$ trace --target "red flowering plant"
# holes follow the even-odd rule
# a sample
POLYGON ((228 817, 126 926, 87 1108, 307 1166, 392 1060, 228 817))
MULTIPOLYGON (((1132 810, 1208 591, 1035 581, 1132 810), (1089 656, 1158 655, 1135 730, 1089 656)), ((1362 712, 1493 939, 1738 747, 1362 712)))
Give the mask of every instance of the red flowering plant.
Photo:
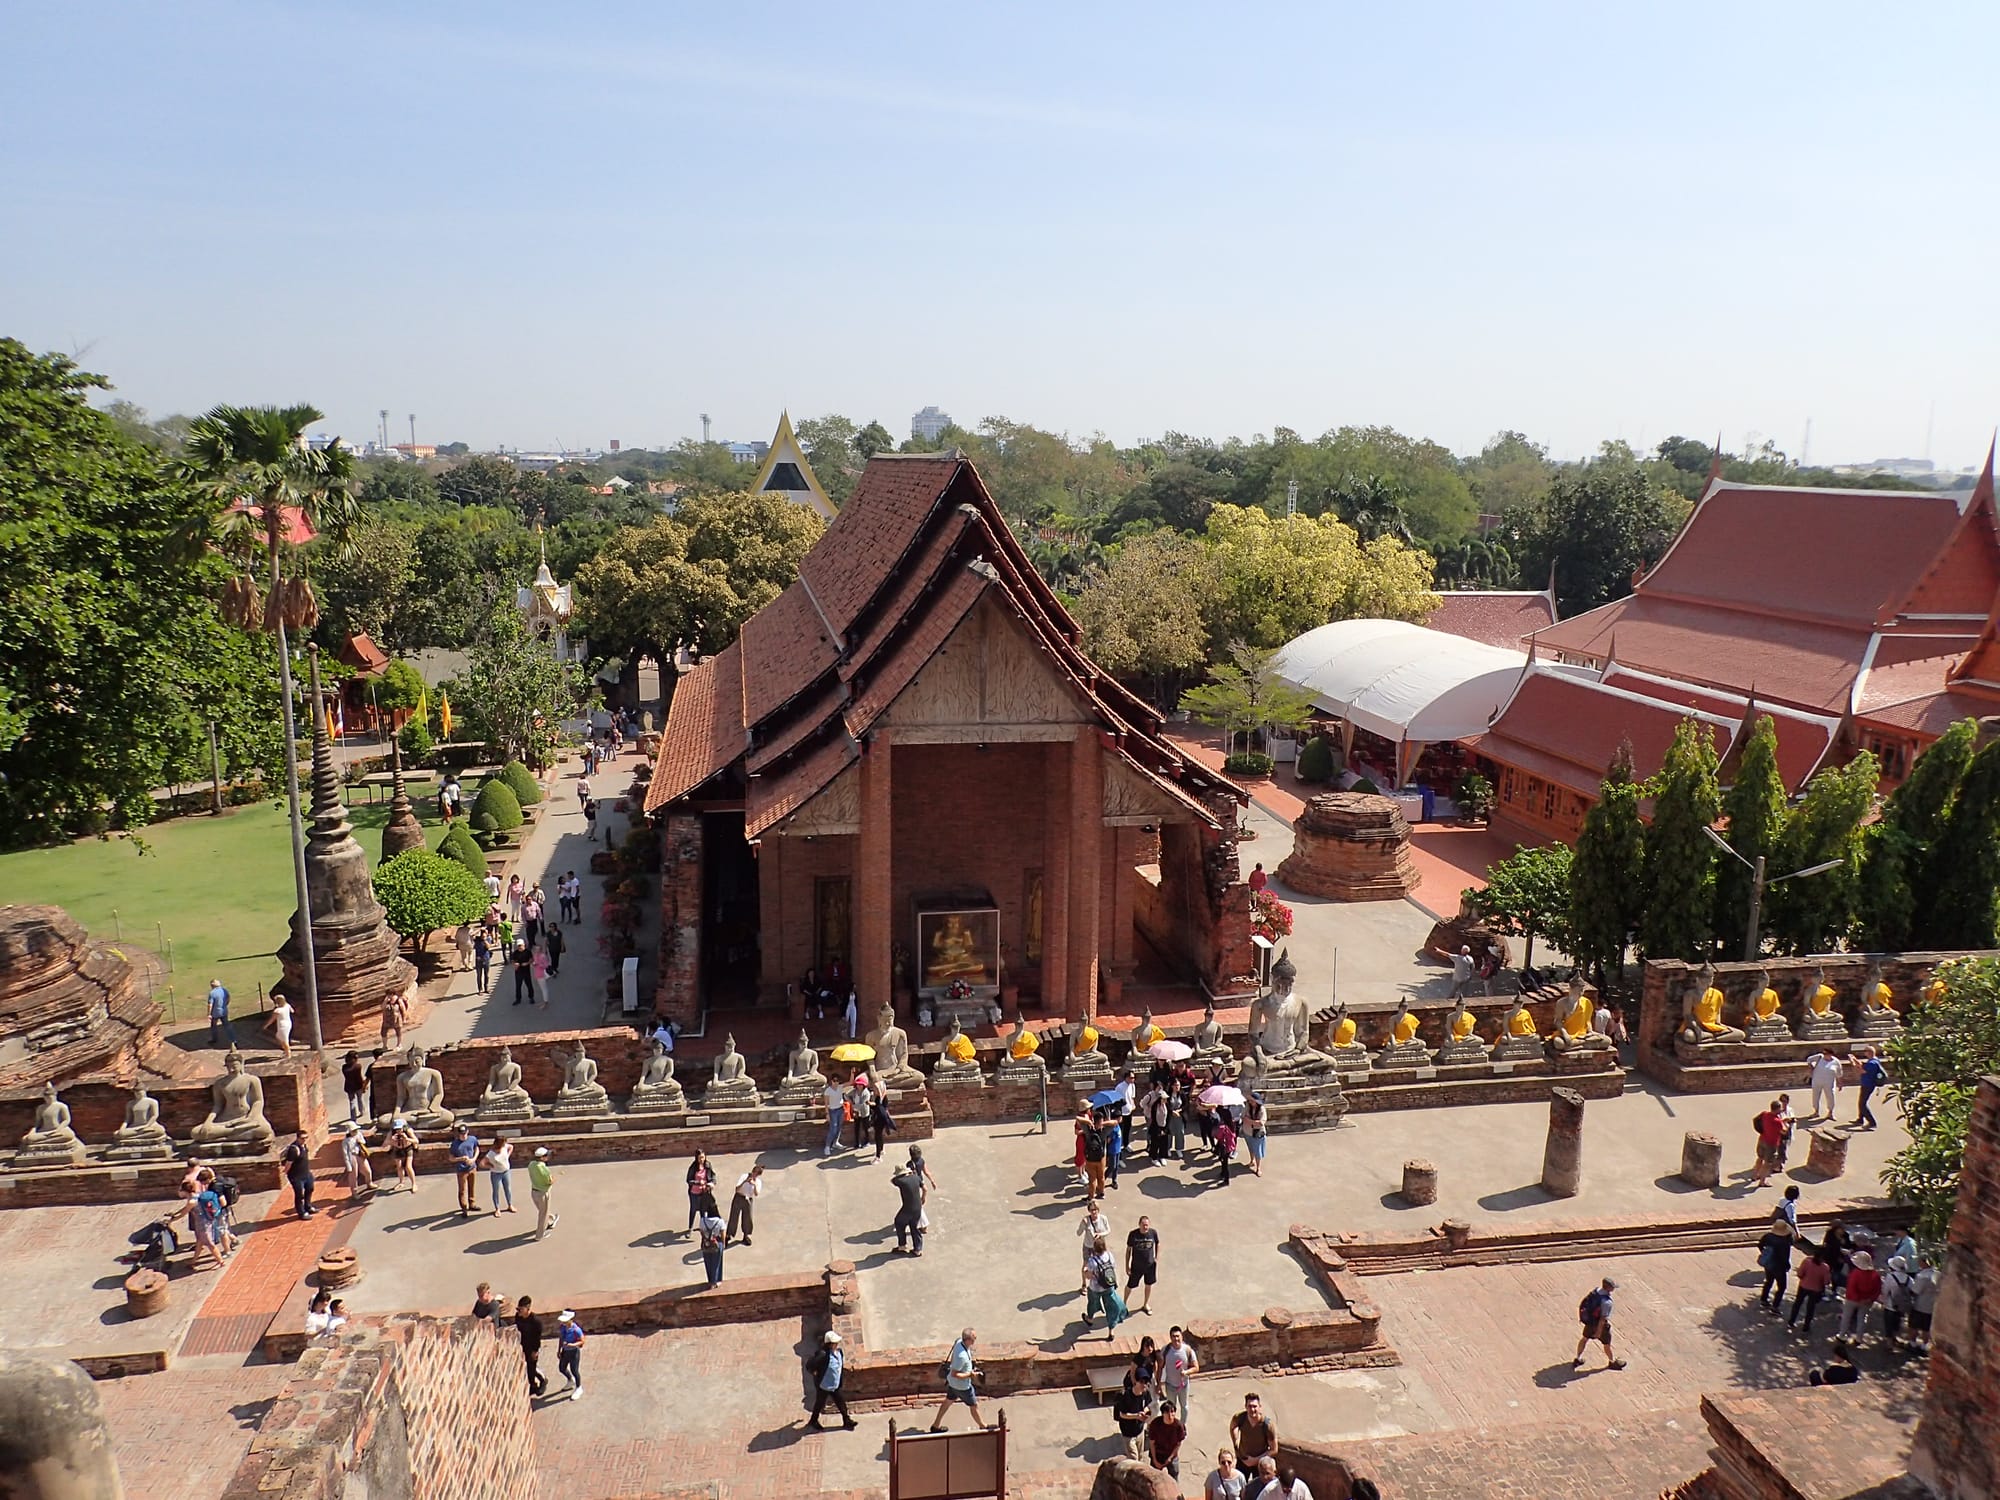
POLYGON ((1272 942, 1293 932, 1294 916, 1292 908, 1276 898, 1267 888, 1251 891, 1251 919, 1254 932, 1272 942))
POLYGON ((947 998, 954 1001, 959 1001, 969 998, 972 993, 972 986, 961 977, 953 979, 947 987, 947 998))

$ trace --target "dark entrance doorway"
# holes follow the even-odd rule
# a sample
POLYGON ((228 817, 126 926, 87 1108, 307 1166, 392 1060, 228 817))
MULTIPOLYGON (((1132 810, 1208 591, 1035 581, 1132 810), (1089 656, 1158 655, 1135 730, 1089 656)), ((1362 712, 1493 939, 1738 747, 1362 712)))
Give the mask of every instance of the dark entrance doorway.
POLYGON ((754 850, 745 837, 743 815, 740 811, 704 814, 703 973, 709 1004, 727 1006, 755 1004, 760 973, 759 927, 760 921, 759 884, 754 850))

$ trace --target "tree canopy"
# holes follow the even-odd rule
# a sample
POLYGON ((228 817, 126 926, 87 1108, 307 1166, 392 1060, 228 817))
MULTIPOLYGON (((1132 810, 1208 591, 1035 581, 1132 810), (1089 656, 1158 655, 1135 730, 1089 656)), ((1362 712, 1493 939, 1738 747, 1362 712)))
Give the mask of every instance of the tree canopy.
POLYGON ((1571 893, 1570 924, 1574 958, 1596 970, 1600 987, 1614 987, 1621 975, 1625 951, 1639 925, 1644 902, 1646 830, 1638 812, 1642 789, 1635 777, 1630 741, 1623 741, 1619 747, 1580 832, 1570 874, 1571 893))
MULTIPOLYGON (((1734 782, 1722 798, 1722 812, 1727 823, 1726 840, 1741 858, 1716 861, 1715 929, 1725 954, 1733 957, 1741 952, 1746 933, 1754 863, 1759 856, 1773 860, 1788 819, 1788 800, 1778 767, 1776 722, 1771 715, 1759 715, 1742 749, 1734 782)), ((1770 875, 1783 873, 1778 868, 1767 868, 1770 875)))
POLYGON ((1466 890, 1463 896, 1494 929, 1525 938, 1522 968, 1531 966, 1535 939, 1544 938, 1565 952, 1574 955, 1576 938, 1572 922, 1574 853, 1567 845, 1555 844, 1533 848, 1518 845, 1514 855, 1487 868, 1485 886, 1466 890))
POLYGON ((489 906, 483 880, 457 859, 424 849, 411 849, 383 863, 372 876, 376 898, 384 907, 389 928, 422 949, 434 932, 478 920, 489 906))
POLYGON ((1893 1197, 1919 1206, 1918 1235, 1935 1244, 1944 1240, 1957 1199, 1960 1170, 1979 1079, 2000 1072, 2000 959, 1968 957, 1949 961, 1937 969, 1932 990, 1907 1007, 1904 1027, 1886 1043, 1891 1075, 1911 1143, 1892 1157, 1882 1176, 1893 1197))
POLYGON ((1655 812, 1645 840, 1645 900, 1640 923, 1641 944, 1648 958, 1696 959, 1707 955, 1713 924, 1713 849, 1706 832, 1720 814, 1713 733, 1690 718, 1679 723, 1660 772, 1650 784, 1655 812))
POLYGON ((1687 504, 1638 465, 1616 456, 1557 472, 1540 500, 1511 510, 1501 533, 1527 587, 1542 586, 1554 567, 1559 612, 1567 617, 1630 593, 1635 571, 1658 561, 1687 513, 1687 504))

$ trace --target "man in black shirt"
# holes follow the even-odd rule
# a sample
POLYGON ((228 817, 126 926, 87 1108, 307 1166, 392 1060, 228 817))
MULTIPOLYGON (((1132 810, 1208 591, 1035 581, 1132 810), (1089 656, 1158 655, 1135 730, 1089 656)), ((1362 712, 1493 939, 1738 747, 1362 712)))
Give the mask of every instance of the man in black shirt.
POLYGON ((1126 1280, 1128 1292, 1143 1287, 1140 1302, 1130 1307, 1130 1311, 1150 1313, 1150 1293, 1156 1281, 1159 1246, 1158 1232, 1151 1226, 1149 1216, 1141 1214, 1135 1229, 1128 1233, 1126 1251, 1126 1280))
POLYGON ((531 1297, 523 1296, 517 1302, 515 1324, 519 1336, 531 1398, 542 1395, 546 1386, 546 1379, 538 1370, 539 1351, 543 1340, 543 1331, 538 1317, 532 1310, 531 1297))
POLYGON ((924 1204, 924 1185, 921 1171, 908 1165, 893 1174, 891 1181, 901 1194, 901 1205, 894 1219, 899 1254, 907 1249, 917 1257, 923 1254, 924 1231, 921 1226, 924 1204))

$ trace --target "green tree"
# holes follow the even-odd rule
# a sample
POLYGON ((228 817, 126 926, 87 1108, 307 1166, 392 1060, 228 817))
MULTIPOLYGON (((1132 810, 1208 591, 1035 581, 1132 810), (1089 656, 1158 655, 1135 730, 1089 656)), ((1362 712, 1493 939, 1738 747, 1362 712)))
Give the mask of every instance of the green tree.
POLYGON ((1207 682, 1183 693, 1180 706, 1200 721, 1224 728, 1231 752, 1239 735, 1245 737, 1265 727, 1296 729, 1309 720, 1314 709, 1311 697, 1279 679, 1272 667, 1273 651, 1239 644, 1231 649, 1231 661, 1210 667, 1207 682))
MULTIPOLYGON (((1759 715, 1739 757, 1735 780, 1722 799, 1722 812, 1727 822, 1726 841, 1751 866, 1760 855, 1766 858, 1769 875, 1784 873, 1772 865, 1787 824, 1788 799, 1778 767, 1776 723, 1770 715, 1759 715)), ((1746 929, 1753 871, 1737 860, 1723 858, 1716 863, 1715 931, 1726 955, 1733 958, 1741 952, 1746 929)))
POLYGON ((1553 477, 1541 502, 1512 512, 1501 534, 1524 579, 1540 585, 1555 566, 1560 613, 1567 617, 1630 593, 1633 572, 1660 559, 1688 509, 1683 501, 1655 483, 1639 465, 1614 457, 1562 470, 1553 477))
POLYGON ((313 570, 319 586, 322 621, 319 637, 325 647, 336 648, 350 636, 365 633, 388 653, 410 649, 421 629, 412 612, 412 594, 417 575, 417 528, 411 524, 374 521, 357 529, 346 548, 313 547, 313 570))
POLYGON ((472 820, 474 827, 484 833, 506 834, 523 825, 523 815, 517 798, 505 781, 495 778, 482 783, 473 805, 472 820))
POLYGON ((420 767, 426 765, 435 747, 435 740, 423 717, 413 716, 406 722, 398 733, 397 740, 404 758, 411 766, 420 767))
POLYGON ((894 437, 880 422, 872 420, 855 435, 854 446, 859 457, 864 463, 881 453, 894 452, 896 445, 894 437))
POLYGON ((1571 925, 1574 958, 1594 969, 1601 990, 1617 988, 1622 978, 1625 951, 1638 927, 1644 905, 1646 834, 1638 809, 1643 789, 1635 777, 1630 742, 1622 741, 1608 770, 1597 800, 1586 815, 1577 843, 1571 873, 1571 925))
POLYGON ((512 605, 500 605, 490 615, 487 636, 474 650, 465 682, 465 695, 504 756, 544 766, 552 759, 558 725, 576 712, 580 704, 567 664, 557 661, 548 645, 532 636, 512 605))
POLYGON ((373 874, 374 895, 384 908, 389 927, 422 951, 434 932, 478 920, 489 906, 482 879, 457 860, 429 850, 411 849, 382 864, 373 874))
POLYGON ((1986 949, 2000 945, 2000 832, 2000 739, 1979 750, 1968 765, 1936 842, 1933 863, 1939 873, 1933 905, 1919 916, 1919 938, 1924 945, 1944 949, 1986 949))
POLYGON ((1168 527, 1182 532, 1201 533, 1215 504, 1227 500, 1232 488, 1229 477, 1189 462, 1170 462, 1148 473, 1110 509, 1099 532, 1100 540, 1109 540, 1125 529, 1140 525, 1168 527))
POLYGON ((1934 989, 1908 1006, 1903 1029, 1887 1041, 1888 1061, 1911 1144, 1892 1156, 1881 1177, 1893 1198, 1918 1205, 1917 1235, 1928 1242, 1943 1243, 1957 1201, 1960 1170, 1980 1078, 2000 1072, 2000 959, 1968 957, 1949 961, 1937 968, 1934 989))
POLYGON ((1547 491, 1557 467, 1549 461, 1546 446, 1534 442, 1518 432, 1504 431, 1490 438, 1480 454, 1464 463, 1463 470, 1481 514, 1505 515, 1536 504, 1547 491))
POLYGON ((1932 912, 1943 873, 1932 854, 1961 781, 1976 749, 1977 721, 1966 718, 1954 724, 1916 760, 1907 779, 1888 798, 1879 821, 1867 828, 1861 884, 1858 938, 1872 951, 1900 951, 1916 947, 1921 914, 1932 912))
POLYGON ((435 486, 439 499, 446 504, 509 509, 513 508, 515 487, 519 474, 514 464, 502 458, 486 455, 473 455, 452 465, 437 476, 435 486))
POLYGON ((376 706, 386 712, 415 710, 426 698, 426 688, 421 675, 416 668, 406 661, 394 660, 388 664, 372 691, 376 706))
POLYGON ((1640 924, 1641 944, 1648 958, 1698 959, 1709 950, 1714 906, 1713 849, 1706 832, 1720 813, 1720 797, 1716 778, 1717 762, 1712 732, 1690 718, 1680 721, 1659 773, 1649 785, 1655 812, 1646 839, 1645 903, 1640 924))
POLYGON ((1863 751, 1841 768, 1822 770, 1812 778, 1801 803, 1788 819, 1773 854, 1771 874, 1778 877, 1834 860, 1838 866, 1821 874, 1785 881, 1771 888, 1767 895, 1768 931, 1780 950, 1794 954, 1824 952, 1849 934, 1855 920, 1863 848, 1862 823, 1871 810, 1880 767, 1873 754, 1863 751))
POLYGON ((1219 656, 1233 640, 1274 649, 1307 630, 1333 620, 1361 617, 1422 620, 1438 606, 1431 588, 1432 559, 1388 536, 1363 545, 1353 529, 1332 516, 1283 518, 1233 505, 1217 505, 1210 514, 1206 539, 1215 579, 1207 607, 1211 657, 1219 656))
POLYGON ((795 435, 806 452, 814 472, 836 506, 843 505, 855 486, 864 459, 857 449, 858 428, 850 419, 836 413, 801 421, 795 426, 795 435))
POLYGON ((1131 538, 1117 549, 1108 567, 1082 590, 1073 609, 1083 632, 1085 650, 1102 669, 1120 677, 1143 677, 1151 682, 1154 702, 1170 701, 1166 687, 1203 663, 1207 641, 1203 610, 1213 581, 1206 552, 1197 542, 1172 530, 1131 538))
POLYGON ((484 854, 473 837, 467 819, 456 819, 450 825, 437 850, 440 855, 455 861, 483 883, 488 868, 484 854))
POLYGON ((1574 955, 1576 938, 1571 919, 1574 855, 1567 845, 1555 844, 1536 848, 1518 846, 1514 855, 1487 868, 1485 887, 1467 888, 1462 897, 1496 930, 1525 938, 1522 968, 1532 967, 1534 941, 1541 936, 1567 954, 1574 955))

